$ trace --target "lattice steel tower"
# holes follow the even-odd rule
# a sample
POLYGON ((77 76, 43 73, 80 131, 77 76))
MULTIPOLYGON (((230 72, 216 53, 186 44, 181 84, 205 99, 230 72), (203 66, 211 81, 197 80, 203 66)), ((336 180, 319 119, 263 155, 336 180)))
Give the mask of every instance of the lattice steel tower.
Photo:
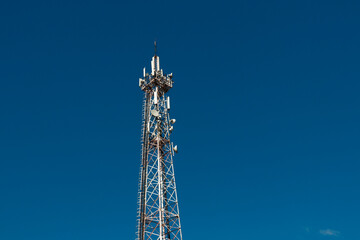
POLYGON ((182 240, 181 228, 173 162, 174 152, 177 153, 177 147, 170 140, 170 136, 176 119, 170 119, 169 115, 170 107, 170 98, 166 95, 173 85, 172 74, 164 75, 163 71, 160 67, 159 58, 156 54, 156 42, 155 45, 155 54, 151 62, 151 74, 147 73, 143 68, 143 78, 139 78, 139 86, 144 92, 142 142, 142 155, 140 171, 140 176, 138 202, 138 219, 137 240, 182 240))

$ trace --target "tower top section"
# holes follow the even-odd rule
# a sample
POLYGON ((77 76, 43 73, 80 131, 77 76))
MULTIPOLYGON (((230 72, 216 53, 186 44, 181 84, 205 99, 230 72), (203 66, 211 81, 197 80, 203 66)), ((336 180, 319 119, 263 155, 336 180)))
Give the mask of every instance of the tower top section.
POLYGON ((155 51, 151 61, 151 74, 150 74, 146 72, 146 68, 144 66, 143 73, 143 77, 139 79, 139 87, 144 91, 150 91, 156 87, 158 87, 158 91, 165 93, 171 89, 173 84, 173 82, 172 78, 173 74, 172 73, 165 75, 164 76, 163 71, 160 67, 160 59, 158 55, 157 57, 157 49, 156 40, 154 43, 154 49, 155 51))

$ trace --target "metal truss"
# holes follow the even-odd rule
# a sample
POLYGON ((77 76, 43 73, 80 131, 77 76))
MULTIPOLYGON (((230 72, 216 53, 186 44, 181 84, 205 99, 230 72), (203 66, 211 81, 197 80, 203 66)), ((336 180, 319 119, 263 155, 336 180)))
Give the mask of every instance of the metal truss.
POLYGON ((138 219, 137 240, 182 240, 181 228, 173 162, 174 152, 177 152, 177 146, 174 147, 170 139, 170 135, 173 129, 172 123, 175 123, 175 119, 170 119, 169 115, 170 105, 170 99, 166 94, 173 86, 172 74, 164 76, 161 68, 160 70, 159 58, 156 53, 151 62, 151 74, 147 74, 144 67, 143 78, 139 78, 139 86, 144 92, 142 138, 142 157, 140 169, 138 204, 138 219))

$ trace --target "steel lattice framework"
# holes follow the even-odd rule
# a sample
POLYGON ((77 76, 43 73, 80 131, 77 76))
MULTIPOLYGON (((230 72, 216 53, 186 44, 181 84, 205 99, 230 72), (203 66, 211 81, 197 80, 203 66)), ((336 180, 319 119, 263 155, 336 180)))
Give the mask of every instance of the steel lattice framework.
POLYGON ((155 54, 151 62, 151 74, 147 74, 144 67, 143 78, 139 78, 139 86, 144 92, 143 115, 142 138, 142 156, 140 170, 138 204, 138 219, 137 240, 182 240, 180 220, 173 162, 174 152, 177 152, 177 146, 174 147, 170 137, 175 119, 170 119, 169 115, 170 105, 170 99, 166 94, 173 86, 172 74, 164 75, 159 62, 159 58, 156 54, 156 44, 155 47, 155 54))

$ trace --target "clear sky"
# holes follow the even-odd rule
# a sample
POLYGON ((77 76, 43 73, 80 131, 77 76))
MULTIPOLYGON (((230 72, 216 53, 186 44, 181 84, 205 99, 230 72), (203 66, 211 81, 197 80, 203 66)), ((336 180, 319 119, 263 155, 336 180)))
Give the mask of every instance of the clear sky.
POLYGON ((258 1, 187 1, 35 1, 0 1, 0 240, 117 240, 134 239, 136 227, 137 193, 140 147, 142 93, 137 84, 143 67, 149 67, 153 51, 153 41, 157 40, 161 66, 166 73, 174 72, 174 87, 170 92, 172 103, 172 117, 177 119, 172 137, 180 150, 174 159, 184 240, 197 239, 281 240, 360 239, 360 93, 360 1, 258 1))

